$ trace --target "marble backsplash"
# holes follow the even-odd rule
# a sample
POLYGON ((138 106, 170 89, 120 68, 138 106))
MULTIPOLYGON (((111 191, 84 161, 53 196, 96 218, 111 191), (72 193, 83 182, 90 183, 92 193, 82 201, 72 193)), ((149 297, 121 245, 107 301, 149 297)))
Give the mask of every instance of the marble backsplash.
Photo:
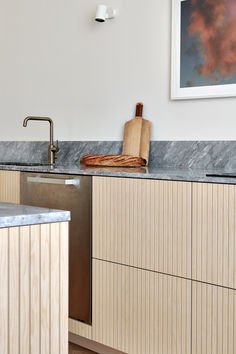
MULTIPOLYGON (((236 141, 152 141, 150 148, 150 158, 149 165, 162 168, 168 167, 209 169, 213 168, 236 169, 236 141)), ((85 154, 121 154, 122 146, 122 142, 114 141, 60 141, 59 146, 60 150, 57 154, 57 164, 65 164, 69 163, 78 165, 81 157, 85 154)), ((8 161, 25 162, 47 162, 47 150, 48 142, 38 141, 31 142, 15 141, 0 141, 0 162, 8 161)))

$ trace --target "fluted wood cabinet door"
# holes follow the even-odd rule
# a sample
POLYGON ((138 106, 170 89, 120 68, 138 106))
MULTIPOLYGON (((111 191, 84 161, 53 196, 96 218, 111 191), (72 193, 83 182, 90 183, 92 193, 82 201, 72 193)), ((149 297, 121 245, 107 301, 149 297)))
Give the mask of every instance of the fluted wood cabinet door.
POLYGON ((68 354, 68 222, 17 227, 0 229, 0 350, 0 354, 68 354))
POLYGON ((193 188, 192 201, 193 199, 192 220, 192 278, 198 280, 213 284, 224 286, 232 288, 236 288, 236 201, 236 186, 232 185, 216 184, 211 184, 193 183, 193 188))
POLYGON ((16 203, 16 204, 20 203, 20 172, 16 171, 14 171, 0 170, 0 202, 16 203))
POLYGON ((105 177, 93 177, 93 257, 136 267, 191 278, 191 183, 185 182, 166 181, 105 177))
POLYGON ((236 290, 229 289, 225 288, 197 282, 193 282, 192 289, 192 354, 236 354, 236 290))
POLYGON ((188 280, 116 264, 98 260, 93 260, 93 317, 92 334, 91 338, 95 341, 129 354, 191 354, 191 281, 188 280))

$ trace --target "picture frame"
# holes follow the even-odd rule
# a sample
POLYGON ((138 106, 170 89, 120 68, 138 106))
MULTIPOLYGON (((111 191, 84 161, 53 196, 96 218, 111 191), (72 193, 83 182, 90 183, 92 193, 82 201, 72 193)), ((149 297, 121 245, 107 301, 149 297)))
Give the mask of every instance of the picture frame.
POLYGON ((182 3, 185 2, 189 2, 188 7, 192 0, 172 0, 172 50, 171 57, 172 55, 171 66, 171 100, 192 99, 210 98, 225 97, 232 97, 236 96, 236 73, 235 76, 235 83, 219 84, 219 82, 216 84, 208 84, 200 86, 186 87, 181 86, 182 75, 181 70, 181 46, 183 46, 183 43, 181 43, 182 31, 181 20, 183 6, 182 3))

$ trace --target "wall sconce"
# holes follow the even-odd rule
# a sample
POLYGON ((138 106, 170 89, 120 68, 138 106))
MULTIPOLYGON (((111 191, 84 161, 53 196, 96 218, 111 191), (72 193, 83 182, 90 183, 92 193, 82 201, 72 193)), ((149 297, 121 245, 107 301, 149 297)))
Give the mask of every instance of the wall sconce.
POLYGON ((108 19, 112 19, 114 18, 116 14, 116 10, 115 10, 112 8, 105 5, 98 5, 97 8, 95 20, 98 22, 104 22, 108 19))

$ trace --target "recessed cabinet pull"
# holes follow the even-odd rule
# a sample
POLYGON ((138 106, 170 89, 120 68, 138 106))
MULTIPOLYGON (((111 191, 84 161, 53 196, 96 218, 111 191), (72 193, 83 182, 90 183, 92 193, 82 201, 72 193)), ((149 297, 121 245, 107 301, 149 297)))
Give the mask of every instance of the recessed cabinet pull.
POLYGON ((63 185, 71 185, 79 187, 80 181, 79 179, 65 179, 53 178, 35 177, 27 177, 27 182, 36 183, 52 184, 63 185))

